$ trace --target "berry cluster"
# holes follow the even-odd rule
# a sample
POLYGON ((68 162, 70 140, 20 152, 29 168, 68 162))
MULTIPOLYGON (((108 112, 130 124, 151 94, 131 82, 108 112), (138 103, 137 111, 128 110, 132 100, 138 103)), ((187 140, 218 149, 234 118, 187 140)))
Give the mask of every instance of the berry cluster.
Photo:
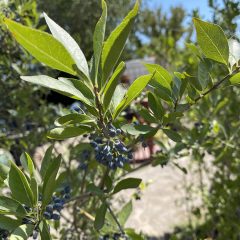
POLYGON ((67 186, 61 192, 58 197, 56 195, 52 197, 52 202, 46 206, 45 210, 43 214, 44 218, 48 220, 53 220, 57 221, 60 220, 60 213, 63 208, 64 208, 64 203, 65 205, 66 200, 70 199, 70 188, 71 187, 67 186))
POLYGON ((129 238, 124 234, 119 233, 115 233, 111 235, 109 234, 103 235, 105 236, 100 236, 99 240, 111 240, 109 239, 116 240, 128 240, 129 238))
POLYGON ((0 228, 0 239, 5 240, 7 240, 9 235, 9 232, 7 230, 3 229, 0 228))
POLYGON ((81 156, 81 161, 78 167, 79 169, 83 170, 87 170, 88 166, 88 163, 87 163, 90 158, 90 156, 91 152, 88 150, 86 149, 82 151, 81 156))
POLYGON ((94 148, 96 160, 100 163, 107 166, 108 167, 113 170, 117 168, 117 167, 121 168, 125 165, 124 164, 129 162, 129 160, 133 159, 133 155, 127 148, 124 143, 120 140, 119 141, 119 136, 121 133, 121 129, 116 129, 112 124, 108 124, 106 130, 106 134, 108 138, 104 137, 103 134, 98 134, 96 133, 91 135, 89 139, 91 140, 90 143, 93 148, 94 148))

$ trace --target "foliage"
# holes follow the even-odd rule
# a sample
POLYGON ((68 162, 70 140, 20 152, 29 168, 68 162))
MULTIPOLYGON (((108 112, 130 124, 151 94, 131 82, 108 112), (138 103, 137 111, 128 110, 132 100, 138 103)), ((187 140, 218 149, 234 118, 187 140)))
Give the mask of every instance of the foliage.
MULTIPOLYGON (((0 143, 1 147, 10 150, 14 157, 19 163, 19 155, 23 150, 27 150, 33 153, 34 148, 46 141, 44 132, 49 125, 53 120, 53 115, 55 110, 51 104, 47 105, 45 100, 47 92, 37 87, 33 88, 23 82, 19 82, 18 78, 19 74, 36 73, 40 71, 48 72, 29 55, 25 54, 16 42, 11 37, 5 26, 2 22, 2 17, 1 15, 0 33, 1 31, 0 52, 0 86, 1 84, 0 92, 1 96, 0 109, 1 115, 0 124, 1 128, 0 133, 0 143), (35 101, 29 101, 29 96, 35 96, 37 97, 35 101)), ((36 8, 37 7, 35 1, 23 1, 21 4, 16 1, 9 1, 5 4, 3 0, 0 4, 1 12, 10 16, 17 21, 32 27, 39 27, 40 16, 36 8)))
POLYGON ((238 59, 234 62, 229 63, 229 48, 227 37, 219 26, 212 23, 205 22, 197 18, 193 19, 197 35, 198 45, 191 44, 192 55, 196 54, 195 61, 195 74, 187 72, 170 72, 162 66, 154 64, 145 64, 149 74, 138 77, 121 96, 118 89, 121 85, 117 80, 124 67, 124 62, 119 62, 124 47, 139 10, 139 4, 137 0, 133 8, 105 41, 105 30, 107 11, 107 4, 102 0, 103 11, 93 34, 93 53, 92 60, 89 65, 77 42, 45 13, 44 16, 52 35, 26 26, 4 17, 4 22, 15 39, 31 54, 47 66, 71 74, 68 78, 54 78, 47 75, 21 76, 21 80, 45 87, 79 101, 81 107, 74 107, 74 112, 61 117, 54 122, 55 127, 48 132, 48 138, 60 140, 76 137, 80 137, 80 142, 71 149, 68 160, 53 152, 53 146, 49 147, 39 167, 26 152, 20 158, 22 168, 12 162, 1 166, 0 174, 3 186, 9 187, 10 194, 2 197, 0 213, 0 227, 5 235, 26 239, 31 236, 36 239, 39 233, 42 239, 77 239, 81 236, 87 239, 144 239, 143 235, 135 233, 133 229, 125 229, 125 223, 132 210, 132 201, 130 201, 117 213, 113 210, 112 203, 118 192, 131 188, 135 189, 140 186, 141 178, 123 178, 127 174, 135 170, 130 164, 136 147, 140 142, 146 148, 146 140, 154 138, 163 150, 151 156, 153 166, 163 166, 173 157, 179 157, 183 149, 193 150, 193 155, 201 159, 203 153, 197 144, 202 143, 211 146, 211 151, 219 151, 228 157, 231 142, 225 145, 226 150, 222 152, 222 141, 216 146, 213 140, 219 133, 219 139, 227 136, 228 141, 234 139, 234 127, 221 131, 217 120, 213 121, 213 125, 208 124, 209 119, 205 118, 206 126, 201 128, 197 125, 190 131, 185 131, 186 127, 181 121, 190 109, 197 109, 196 105, 202 100, 200 106, 204 109, 195 115, 201 114, 205 117, 211 106, 217 112, 226 106, 215 90, 223 86, 231 92, 237 91, 230 86, 239 84, 239 70, 238 59), (128 122, 124 115, 124 111, 130 105, 136 105, 136 110, 144 121, 140 123, 128 122), (159 134, 170 143, 171 152, 164 144, 164 140, 157 139, 159 134), (146 96, 148 100, 144 107, 137 103, 146 96), (211 127, 214 134, 209 137, 205 132, 211 127), (80 158, 79 166, 72 160, 80 158), (219 68, 223 69, 222 73, 215 71, 219 68), (69 213, 73 218, 69 220, 69 213))

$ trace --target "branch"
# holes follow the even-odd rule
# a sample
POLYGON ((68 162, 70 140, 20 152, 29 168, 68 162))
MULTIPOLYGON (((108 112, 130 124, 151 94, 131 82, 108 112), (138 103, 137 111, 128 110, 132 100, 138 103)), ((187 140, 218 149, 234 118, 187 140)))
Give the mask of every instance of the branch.
POLYGON ((125 234, 123 229, 117 218, 112 210, 108 204, 107 203, 107 207, 110 213, 117 225, 120 231, 123 235, 125 234))
POLYGON ((239 66, 238 68, 237 68, 231 73, 230 73, 227 75, 222 79, 216 83, 208 90, 202 94, 194 100, 194 103, 196 103, 205 96, 212 92, 212 91, 216 89, 224 82, 230 78, 234 75, 239 72, 240 68, 239 66))

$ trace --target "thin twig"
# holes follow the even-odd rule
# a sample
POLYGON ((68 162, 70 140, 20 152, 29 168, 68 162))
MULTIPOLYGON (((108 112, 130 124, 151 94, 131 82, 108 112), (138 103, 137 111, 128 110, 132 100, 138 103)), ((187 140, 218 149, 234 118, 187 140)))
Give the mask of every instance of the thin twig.
POLYGON ((111 215, 118 226, 118 227, 120 231, 123 235, 125 234, 123 229, 117 218, 112 210, 108 204, 107 203, 107 207, 111 215))

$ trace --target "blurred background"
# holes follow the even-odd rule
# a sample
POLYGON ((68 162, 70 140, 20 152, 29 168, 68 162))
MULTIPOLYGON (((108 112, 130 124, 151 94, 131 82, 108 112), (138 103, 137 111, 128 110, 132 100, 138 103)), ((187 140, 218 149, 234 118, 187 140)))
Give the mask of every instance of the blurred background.
MULTIPOLYGON (((188 112, 184 118, 185 127, 181 134, 187 143, 186 152, 180 156, 171 144, 158 143, 165 152, 164 162, 155 168, 148 166, 137 171, 132 175, 142 177, 147 185, 135 197, 134 213, 129 219, 128 226, 133 227, 142 232, 151 239, 220 239, 240 239, 240 156, 239 109, 240 95, 239 87, 219 89, 199 104, 197 108, 188 112)), ((157 0, 142 0, 142 7, 122 57, 127 63, 127 69, 121 80, 124 83, 134 80, 137 76, 145 71, 141 63, 142 61, 155 62, 172 71, 186 72, 193 75, 196 71, 197 65, 197 59, 190 44, 195 42, 195 35, 192 22, 192 17, 199 17, 204 20, 216 23, 221 26, 229 38, 239 40, 240 22, 240 4, 238 0, 215 0, 189 1, 173 0, 169 1, 157 0)), ((74 101, 63 96, 37 86, 33 86, 21 81, 18 75, 27 75, 48 74, 54 77, 64 76, 64 73, 46 68, 35 60, 12 39, 5 26, 0 21, 0 161, 4 161, 10 156, 18 163, 20 154, 24 151, 33 154, 47 142, 46 131, 51 128, 56 117, 68 113, 74 101)), ((92 36, 95 25, 101 13, 101 5, 99 0, 20 0, 0 0, 0 14, 11 18, 26 25, 43 30, 48 31, 42 16, 44 10, 50 17, 69 32, 79 44, 87 59, 90 60, 92 53, 92 36)), ((108 13, 107 36, 128 12, 135 1, 129 0, 108 0, 108 13)), ((148 161, 151 157, 151 150, 149 154, 140 150, 137 161, 148 161)), ((219 67, 215 68, 212 78, 216 77, 224 71, 219 67)), ((134 113, 134 109, 128 113, 130 118, 134 113)), ((173 126, 178 129, 179 125, 173 126)))

